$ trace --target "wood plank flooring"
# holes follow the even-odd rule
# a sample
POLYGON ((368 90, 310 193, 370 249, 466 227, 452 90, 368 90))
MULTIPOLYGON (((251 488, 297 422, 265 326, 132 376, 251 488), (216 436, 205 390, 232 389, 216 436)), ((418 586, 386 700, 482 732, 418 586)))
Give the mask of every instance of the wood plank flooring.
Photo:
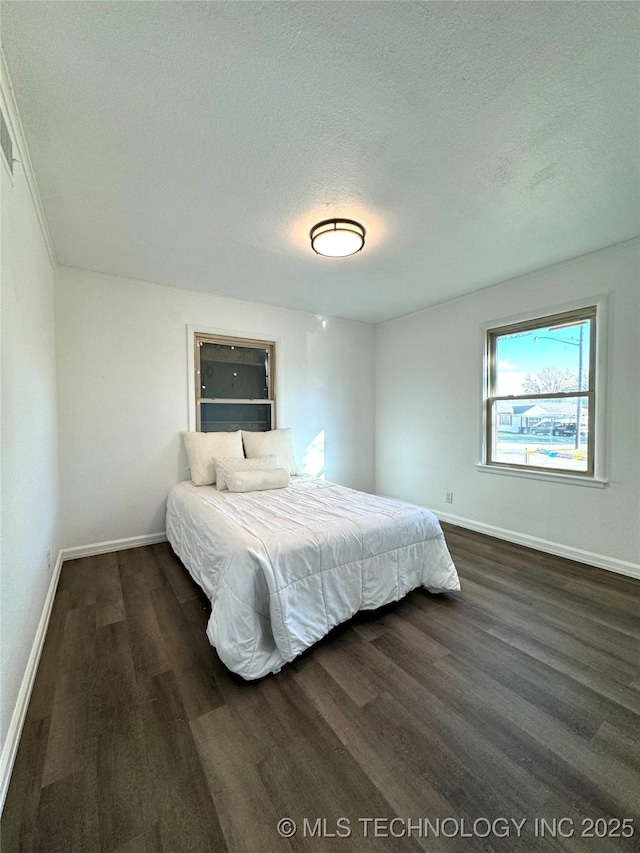
POLYGON ((443 524, 462 582, 462 593, 439 597, 417 590, 401 602, 372 614, 361 614, 276 675, 250 684, 228 673, 205 637, 209 606, 167 544, 76 560, 64 564, 2 820, 2 851, 89 851, 97 853, 184 853, 353 850, 382 851, 634 851, 640 850, 640 582, 443 524), (299 831, 290 839, 279 836, 276 825, 283 817, 295 820, 299 831))

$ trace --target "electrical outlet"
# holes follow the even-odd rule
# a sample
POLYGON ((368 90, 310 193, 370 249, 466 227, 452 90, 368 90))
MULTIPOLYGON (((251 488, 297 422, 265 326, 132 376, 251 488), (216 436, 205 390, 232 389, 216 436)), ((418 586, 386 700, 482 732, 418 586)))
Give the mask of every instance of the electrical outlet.
POLYGON ((453 492, 447 492, 445 497, 447 505, 448 504, 453 504, 454 496, 453 492))
POLYGON ((51 571, 52 566, 51 561, 51 548, 47 548, 47 566, 49 571, 51 571))

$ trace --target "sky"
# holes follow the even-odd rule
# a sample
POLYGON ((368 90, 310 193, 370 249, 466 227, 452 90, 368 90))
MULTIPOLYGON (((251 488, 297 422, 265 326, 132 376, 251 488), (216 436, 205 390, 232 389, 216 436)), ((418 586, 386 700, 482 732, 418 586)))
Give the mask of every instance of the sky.
MULTIPOLYGON (((556 329, 542 328, 532 331, 518 332, 508 335, 498 336, 496 344, 496 350, 498 369, 498 384, 497 393, 503 395, 523 393, 522 383, 527 375, 537 375, 544 367, 551 367, 563 371, 567 369, 574 375, 578 376, 579 354, 580 326, 574 326, 556 329)), ((583 331, 582 362, 583 375, 588 373, 590 320, 582 324, 583 331)))

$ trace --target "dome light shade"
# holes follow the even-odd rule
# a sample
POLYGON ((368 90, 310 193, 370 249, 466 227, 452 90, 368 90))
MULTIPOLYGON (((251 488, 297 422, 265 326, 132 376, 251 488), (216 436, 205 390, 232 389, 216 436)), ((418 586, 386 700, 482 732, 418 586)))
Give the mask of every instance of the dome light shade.
POLYGON ((363 248, 365 241, 365 228, 358 222, 347 219, 330 219, 317 223, 310 231, 311 246, 316 253, 328 257, 344 257, 355 254, 363 248))

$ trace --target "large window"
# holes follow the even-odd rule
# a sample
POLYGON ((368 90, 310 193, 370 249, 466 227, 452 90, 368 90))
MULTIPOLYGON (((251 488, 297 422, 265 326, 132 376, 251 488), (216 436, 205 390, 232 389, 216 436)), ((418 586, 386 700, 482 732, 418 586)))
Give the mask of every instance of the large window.
POLYGON ((274 369, 275 365, 275 346, 274 342, 249 340, 195 333, 195 374, 196 430, 204 432, 245 430, 250 431, 266 431, 275 427, 274 369))
POLYGON ((568 473, 592 477, 594 472, 595 427, 595 373, 596 307, 582 309, 488 330, 487 335, 487 366, 485 406, 485 462, 490 465, 513 468, 568 473))

